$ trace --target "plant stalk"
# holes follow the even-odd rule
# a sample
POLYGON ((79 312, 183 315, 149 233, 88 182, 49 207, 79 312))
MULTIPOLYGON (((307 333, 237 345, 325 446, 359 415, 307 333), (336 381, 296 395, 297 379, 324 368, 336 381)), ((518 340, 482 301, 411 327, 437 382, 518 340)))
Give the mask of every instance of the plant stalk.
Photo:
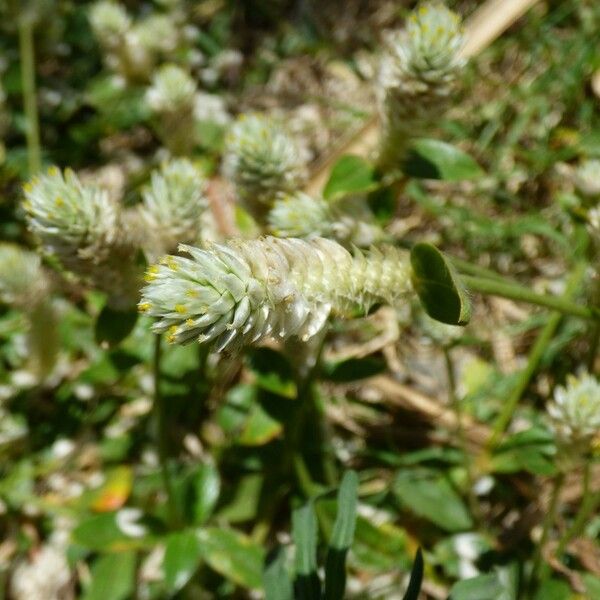
MULTIPOLYGON (((513 389, 496 420, 493 427, 491 436, 487 444, 488 449, 492 449, 497 445, 511 420, 514 412, 521 398, 537 369, 545 351, 553 337, 563 316, 560 311, 552 314, 536 340, 528 358, 527 365, 520 373, 513 389)), ((585 264, 579 263, 568 280, 564 297, 559 299, 568 303, 575 294, 585 274, 585 264)))
POLYGON ((38 114, 35 75, 35 57, 33 33, 34 27, 33 19, 30 15, 24 14, 19 16, 18 23, 19 42, 21 66, 21 77, 24 111, 26 119, 26 134, 29 176, 32 176, 41 170, 41 156, 38 114))
MULTIPOLYGON (((467 275, 462 275, 461 279, 470 290, 476 291, 486 294, 498 296, 537 305, 555 310, 565 314, 595 321, 600 319, 600 312, 597 307, 589 308, 585 307, 571 301, 565 297, 560 297, 538 294, 521 285, 511 283, 507 283, 486 278, 467 275)), ((582 269, 581 264, 577 269, 582 269)))
POLYGON ((176 528, 179 522, 177 504, 175 499, 172 481, 168 463, 168 430, 166 410, 163 397, 160 390, 160 369, 162 353, 161 346, 161 335, 155 335, 154 343, 153 364, 154 386, 154 413, 157 441, 158 454, 162 480, 167 497, 167 502, 170 527, 176 528))

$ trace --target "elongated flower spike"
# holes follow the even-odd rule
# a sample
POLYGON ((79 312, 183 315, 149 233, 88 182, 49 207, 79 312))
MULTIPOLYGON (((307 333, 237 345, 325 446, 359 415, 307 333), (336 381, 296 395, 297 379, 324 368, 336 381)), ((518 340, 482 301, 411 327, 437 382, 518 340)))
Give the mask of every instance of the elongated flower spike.
POLYGON ((307 241, 294 238, 283 239, 266 237, 258 240, 235 240, 203 249, 182 245, 179 250, 189 256, 167 256, 148 270, 139 310, 157 319, 152 328, 156 333, 166 333, 169 343, 184 343, 195 341, 213 344, 216 350, 233 349, 271 337, 285 339, 295 335, 306 341, 321 330, 331 311, 344 312, 356 305, 367 307, 377 302, 394 304, 411 291, 410 270, 406 257, 395 248, 387 247, 353 255, 335 242, 322 238, 307 241))
POLYGON ((383 135, 380 152, 380 163, 382 167, 396 166, 403 157, 409 139, 423 135, 435 124, 446 109, 456 89, 460 73, 465 63, 460 53, 463 42, 463 32, 459 16, 439 2, 429 2, 422 4, 411 14, 403 31, 394 33, 389 37, 386 51, 380 67, 378 91, 383 129, 383 135))
POLYGON ((135 262, 136 250, 132 245, 122 224, 120 206, 109 198, 105 191, 92 186, 84 186, 73 172, 67 169, 63 174, 57 167, 51 167, 46 174, 35 178, 24 186, 25 198, 23 205, 27 214, 29 228, 39 240, 44 253, 55 256, 64 267, 108 294, 112 308, 129 308, 136 303, 139 283, 138 267, 135 262))
POLYGON ((586 373, 582 373, 577 376, 568 376, 566 386, 559 386, 555 389, 553 399, 548 405, 547 409, 551 420, 551 424, 560 442, 569 446, 573 449, 584 451, 588 450, 593 437, 600 433, 600 384, 596 378, 586 373))
POLYGON ((186 159, 176 159, 163 164, 159 170, 152 173, 150 185, 143 193, 143 201, 140 212, 150 238, 146 252, 154 260, 167 253, 176 251, 178 243, 193 244, 199 241, 205 213, 208 203, 205 193, 207 183, 203 175, 193 163, 186 159))
POLYGON ((223 174, 234 183, 239 200, 257 220, 262 221, 275 198, 280 194, 295 192, 302 184, 306 175, 306 167, 303 155, 295 141, 287 132, 282 124, 264 115, 252 114, 240 116, 233 125, 227 137, 223 165, 223 174))

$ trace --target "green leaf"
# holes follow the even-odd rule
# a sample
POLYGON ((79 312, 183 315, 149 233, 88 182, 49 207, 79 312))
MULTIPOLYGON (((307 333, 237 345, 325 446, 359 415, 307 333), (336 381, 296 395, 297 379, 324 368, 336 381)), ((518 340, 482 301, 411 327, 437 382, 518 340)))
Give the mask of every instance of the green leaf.
POLYGON ((212 463, 206 463, 201 465, 194 481, 195 500, 194 507, 194 522, 200 526, 209 518, 213 511, 219 497, 220 489, 220 479, 218 470, 212 463))
POLYGON ((245 423, 237 442, 242 445, 249 446, 261 446, 266 444, 280 435, 283 430, 283 426, 280 422, 273 418, 257 403, 251 409, 247 420, 245 423))
POLYGON ((424 563, 421 549, 419 547, 416 553, 414 562, 412 568, 408 586, 405 595, 403 596, 403 600, 418 600, 423 579, 424 563))
POLYGON ((134 310, 130 311, 118 311, 113 309, 108 306, 104 306, 96 321, 95 328, 95 339, 98 344, 107 344, 111 346, 117 345, 129 335, 135 326, 138 316, 138 312, 134 310))
POLYGON ((324 596, 325 600, 343 600, 346 583, 346 555, 353 541, 357 517, 358 477, 354 471, 347 471, 343 477, 338 494, 338 509, 332 535, 330 540, 325 569, 325 589, 324 596))
POLYGON ((135 583, 136 553, 131 551, 102 555, 93 563, 91 574, 91 582, 82 596, 82 600, 126 600, 134 592, 135 583))
POLYGON ((427 314, 431 317, 441 322, 453 325, 464 325, 469 322, 471 315, 471 306, 466 292, 452 265, 435 246, 425 243, 419 243, 414 246, 411 252, 412 278, 414 287, 427 314))
POLYGON ((373 166, 359 156, 351 155, 343 155, 333 167, 329 178, 323 191, 323 197, 328 200, 338 199, 347 195, 371 191, 376 188, 378 184, 373 166))
POLYGON ((319 600, 321 596, 319 579, 317 573, 317 562, 316 558, 317 546, 317 524, 316 517, 312 503, 308 504, 294 511, 292 517, 293 538, 296 547, 295 560, 296 582, 295 586, 299 600, 319 600))
POLYGON ((214 527, 199 530, 198 534, 202 557, 207 564, 218 573, 236 583, 247 588, 258 589, 262 584, 262 570, 264 559, 264 552, 261 547, 242 534, 233 530, 214 527))
POLYGON ((249 360, 251 368, 256 377, 256 382, 259 387, 265 390, 290 399, 296 398, 297 390, 292 367, 282 354, 270 348, 263 347, 261 348, 254 348, 249 350, 249 360))
POLYGON ((457 582, 452 588, 449 600, 498 600, 505 590, 495 574, 487 574, 457 582))
POLYGON ((448 181, 459 181, 476 178, 482 176, 483 172, 480 166, 470 155, 450 144, 438 140, 428 139, 419 139, 412 142, 412 147, 404 166, 404 173, 412 177, 428 179, 440 179, 448 181))
POLYGON ((387 367, 384 360, 376 357, 367 357, 363 358, 352 358, 336 363, 324 363, 322 377, 337 382, 347 382, 372 377, 385 371, 387 367))
POLYGON ((93 516, 81 522, 74 530, 72 535, 75 542, 88 549, 93 550, 104 551, 116 549, 135 548, 144 547, 148 542, 149 538, 146 535, 141 537, 129 535, 120 528, 116 519, 118 513, 112 512, 93 516))
POLYGON ((168 537, 165 548, 165 553, 163 561, 163 570, 167 587, 170 593, 175 593, 183 588, 195 573, 201 561, 202 555, 199 538, 196 531, 189 530, 172 534, 168 537))
POLYGON ((272 560, 267 559, 267 564, 263 572, 263 582, 265 593, 265 600, 293 600, 293 585, 286 567, 285 560, 285 553, 280 547, 272 560))
POLYGON ((427 469, 417 469, 399 472, 393 484, 393 492, 406 507, 416 514, 434 523, 444 530, 451 532, 470 529, 473 525, 472 520, 462 500, 444 476, 434 471, 427 469))

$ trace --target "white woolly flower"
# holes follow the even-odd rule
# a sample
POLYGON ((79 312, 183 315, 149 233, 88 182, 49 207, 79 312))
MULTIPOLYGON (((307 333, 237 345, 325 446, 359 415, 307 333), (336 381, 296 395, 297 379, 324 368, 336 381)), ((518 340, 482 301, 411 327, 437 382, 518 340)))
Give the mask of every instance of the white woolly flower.
POLYGON ((218 351, 272 337, 285 339, 295 335, 306 341, 320 331, 332 310, 343 311, 354 305, 367 307, 377 302, 395 303, 411 290, 409 266, 404 255, 395 248, 372 249, 366 254, 352 255, 336 242, 322 238, 307 241, 294 238, 283 239, 267 237, 257 240, 236 240, 202 249, 182 245, 179 249, 190 257, 168 256, 148 270, 139 309, 157 319, 152 329, 157 333, 168 332, 167 340, 172 343, 186 343, 196 339, 202 343, 212 342, 218 351))
POLYGON ((276 199, 268 216, 268 222, 273 233, 280 237, 309 237, 322 236, 331 237, 342 244, 350 246, 354 245, 362 247, 371 245, 382 237, 382 231, 374 222, 373 215, 362 197, 350 197, 335 201, 326 201, 320 198, 314 198, 301 192, 284 195, 276 199))
POLYGON ((193 105, 194 97, 196 90, 196 84, 190 75, 182 68, 174 64, 166 64, 158 69, 155 73, 152 79, 152 85, 148 90, 146 94, 146 100, 150 108, 157 113, 178 111, 183 108, 187 109, 193 105))
POLYGON ((46 544, 33 551, 29 558, 23 559, 18 563, 11 577, 10 586, 11 597, 15 600, 61 600, 66 597, 71 576, 69 565, 62 550, 50 544, 46 544))
POLYGON ((93 186, 83 186, 75 174, 69 168, 64 173, 52 166, 46 174, 36 177, 24 186, 26 199, 23 205, 27 213, 29 229, 39 238, 44 253, 54 256, 69 270, 93 283, 101 290, 109 293, 109 302, 116 308, 125 308, 134 303, 137 293, 135 253, 129 244, 122 226, 119 205, 110 199, 106 192, 93 186))
POLYGON ((447 106, 452 94, 455 90, 458 76, 465 62, 459 53, 463 43, 463 32, 459 16, 437 1, 420 5, 410 16, 404 30, 389 36, 386 52, 380 67, 378 91, 384 129, 381 162, 389 162, 400 156, 408 138, 422 135, 431 125, 436 123, 447 106))
POLYGON ((326 236, 330 234, 332 217, 328 203, 322 199, 313 197, 301 192, 286 194, 275 200, 273 207, 269 213, 268 220, 270 227, 274 234, 280 237, 307 237, 326 236))
POLYGON ((262 218, 273 200, 280 194, 296 191, 301 185, 305 177, 305 163, 302 153, 294 140, 287 132, 282 124, 264 115, 252 114, 240 116, 233 125, 227 137, 223 166, 224 175, 235 184, 239 198, 254 216, 262 218))
POLYGON ((591 198, 600 197, 600 160, 596 159, 589 159, 580 164, 575 171, 573 177, 575 186, 580 193, 585 196, 591 198))
POLYGON ((152 14, 135 25, 134 31, 141 45, 150 52, 157 53, 167 54, 174 51, 177 47, 179 43, 179 32, 176 24, 169 14, 152 14))
POLYGON ((95 35, 103 46, 109 49, 113 49, 121 43, 123 37, 131 26, 131 19, 123 6, 119 3, 109 0, 103 0, 93 4, 90 10, 89 18, 92 29, 95 35))
POLYGON ((154 235, 156 244, 151 250, 156 258, 160 255, 176 250, 178 243, 196 243, 199 239, 204 213, 208 205, 208 201, 205 195, 206 181, 203 175, 193 163, 186 159, 178 159, 164 163, 159 170, 152 173, 150 185, 143 193, 143 202, 140 212, 149 232, 154 235))
POLYGON ((10 243, 0 243, 0 302, 22 308, 35 306, 39 302, 43 300, 49 289, 49 283, 45 274, 42 269, 40 256, 10 243))
POLYGON ((151 86, 146 93, 146 102, 157 117, 156 124, 157 132, 164 144, 168 147, 172 154, 179 155, 189 154, 196 144, 195 99, 197 88, 195 81, 185 70, 175 64, 168 64, 159 68, 153 76, 151 86))
POLYGON ((577 376, 568 375, 566 386, 555 387, 553 400, 549 403, 547 408, 553 428, 562 441, 574 443, 581 442, 585 443, 589 441, 600 432, 600 384, 596 378, 586 373, 582 373, 577 376))

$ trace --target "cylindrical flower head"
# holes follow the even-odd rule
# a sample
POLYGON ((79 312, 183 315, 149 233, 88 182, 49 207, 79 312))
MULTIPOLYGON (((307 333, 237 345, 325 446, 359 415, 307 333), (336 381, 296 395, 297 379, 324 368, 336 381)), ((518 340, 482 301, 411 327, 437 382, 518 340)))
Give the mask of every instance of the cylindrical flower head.
POLYGON ((23 205, 27 213, 29 228, 38 238, 45 253, 56 257, 66 269, 90 281, 99 289, 109 294, 109 302, 116 308, 130 307, 136 301, 138 282, 135 249, 131 248, 121 227, 120 208, 116 203, 110 200, 106 192, 93 186, 83 186, 75 174, 67 169, 63 175, 58 168, 51 167, 46 174, 35 178, 24 186, 26 199, 23 205))
POLYGON ((290 193, 296 191, 303 183, 306 173, 305 161, 298 145, 286 131, 282 124, 264 115, 251 114, 240 116, 233 125, 226 139, 223 167, 223 174, 234 183, 239 199, 252 214, 260 220, 264 217, 274 199, 281 193, 290 193))
POLYGON ((203 214, 209 204, 205 195, 206 181, 199 169, 188 159, 178 159, 164 163, 159 170, 152 173, 150 186, 143 193, 143 203, 141 209, 141 216, 156 247, 148 249, 156 260, 159 256, 176 250, 179 243, 192 244, 198 241, 203 220, 203 214))
POLYGON ((555 389, 553 400, 549 403, 547 408, 551 421, 552 426, 560 440, 569 444, 585 446, 590 443, 593 437, 600 433, 600 384, 596 378, 586 373, 582 373, 576 377, 571 375, 567 379, 566 387, 559 386, 555 389))
POLYGON ((463 42, 463 33, 459 16, 438 2, 421 4, 409 17, 405 30, 390 36, 386 53, 381 64, 378 89, 383 124, 382 161, 386 164, 402 154, 408 138, 422 135, 435 123, 446 108, 456 87, 457 79, 465 62, 460 53, 463 42))
POLYGON ((295 335, 307 341, 322 328, 331 310, 344 311, 355 305, 367 307, 376 302, 394 303, 411 290, 409 267, 405 257, 396 248, 373 249, 369 253, 352 255, 337 243, 323 238, 307 241, 294 238, 283 239, 267 237, 257 240, 236 240, 202 249, 185 246, 179 248, 191 257, 169 256, 148 270, 139 309, 158 320, 152 328, 158 333, 167 332, 170 343, 184 343, 196 339, 202 343, 212 342, 218 351, 228 347, 236 347, 271 337, 285 339, 295 335))
POLYGON ((107 49, 114 49, 121 44, 126 33, 131 28, 131 20, 125 8, 119 3, 108 0, 102 0, 91 5, 89 16, 92 29, 99 42, 107 49))
POLYGON ((272 232, 279 237, 293 237, 308 238, 320 236, 324 236, 332 238, 346 246, 355 246, 364 247, 369 246, 382 238, 382 229, 374 222, 373 215, 362 197, 349 197, 331 201, 326 201, 320 198, 314 198, 301 192, 284 195, 276 199, 268 216, 268 221, 272 232))
POLYGON ((48 293, 49 283, 45 274, 42 269, 40 256, 13 244, 3 243, 0 246, 0 302, 22 308, 31 308, 44 299, 48 293))
POLYGON ((276 199, 268 215, 268 221, 271 231, 279 237, 297 237, 304 238, 326 236, 331 233, 332 217, 328 203, 323 199, 310 196, 302 192, 298 192, 291 194, 286 194, 276 199))
POLYGON ((155 73, 152 79, 152 84, 146 94, 146 102, 157 118, 156 123, 157 133, 163 142, 173 154, 180 155, 189 154, 196 144, 196 137, 194 112, 195 108, 196 83, 185 70, 175 64, 168 64, 159 68, 155 73))

